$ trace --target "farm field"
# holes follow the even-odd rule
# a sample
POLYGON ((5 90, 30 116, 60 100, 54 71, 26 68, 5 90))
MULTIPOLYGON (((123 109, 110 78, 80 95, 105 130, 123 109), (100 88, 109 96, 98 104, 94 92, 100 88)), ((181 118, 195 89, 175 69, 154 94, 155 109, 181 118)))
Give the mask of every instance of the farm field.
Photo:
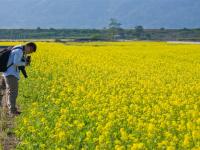
MULTIPOLYGON (((16 149, 55 149, 62 150, 66 149, 99 150, 111 149, 122 150, 153 149, 182 150, 191 149, 196 150, 200 148, 200 61, 200 45, 159 42, 110 42, 80 43, 69 43, 37 42, 38 48, 36 53, 32 55, 32 62, 31 66, 27 68, 28 79, 24 79, 21 75, 19 94, 17 102, 22 113, 15 121, 17 125, 14 131, 20 142, 16 149)), ((14 45, 18 43, 12 43, 0 42, 0 45, 14 45)))

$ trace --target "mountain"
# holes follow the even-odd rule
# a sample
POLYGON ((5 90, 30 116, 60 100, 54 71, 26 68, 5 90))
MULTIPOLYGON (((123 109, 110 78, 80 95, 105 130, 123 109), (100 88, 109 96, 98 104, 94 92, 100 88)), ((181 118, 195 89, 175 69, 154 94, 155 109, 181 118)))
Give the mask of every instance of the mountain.
POLYGON ((50 0, 17 0, 19 1, 11 0, 0 0, 0 28, 35 28, 37 27, 46 28, 100 28, 107 27, 109 23, 110 18, 116 18, 122 25, 122 27, 128 28, 132 28, 137 25, 141 25, 147 28, 162 28, 160 27, 169 28, 200 28, 200 1, 194 0, 58 0, 54 1, 50 0))

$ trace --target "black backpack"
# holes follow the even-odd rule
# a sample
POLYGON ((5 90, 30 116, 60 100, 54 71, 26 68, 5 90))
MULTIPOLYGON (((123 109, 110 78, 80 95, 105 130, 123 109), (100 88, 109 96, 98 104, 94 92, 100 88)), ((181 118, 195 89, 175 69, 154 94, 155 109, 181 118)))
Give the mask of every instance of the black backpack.
POLYGON ((11 47, 1 46, 0 49, 0 72, 5 72, 12 64, 7 67, 8 60, 13 47, 11 47))

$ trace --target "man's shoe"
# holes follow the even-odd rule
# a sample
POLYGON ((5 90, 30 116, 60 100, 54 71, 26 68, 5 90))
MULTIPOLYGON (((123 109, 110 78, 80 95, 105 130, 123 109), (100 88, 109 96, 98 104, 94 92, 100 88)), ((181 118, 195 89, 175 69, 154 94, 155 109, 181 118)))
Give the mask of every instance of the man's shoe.
POLYGON ((21 112, 20 112, 16 110, 17 111, 11 112, 9 112, 9 114, 11 117, 16 116, 21 114, 21 112))
POLYGON ((16 115, 20 115, 22 113, 19 111, 15 111, 14 114, 16 115))

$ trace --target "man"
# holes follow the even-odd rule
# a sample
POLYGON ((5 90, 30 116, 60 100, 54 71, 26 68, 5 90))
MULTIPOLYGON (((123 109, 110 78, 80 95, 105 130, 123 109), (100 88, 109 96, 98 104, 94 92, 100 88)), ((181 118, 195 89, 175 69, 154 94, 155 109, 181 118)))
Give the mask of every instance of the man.
POLYGON ((24 45, 20 45, 13 47, 11 53, 10 53, 7 66, 8 66, 8 69, 2 74, 6 87, 6 100, 10 115, 16 115, 20 114, 16 107, 16 101, 18 94, 18 81, 20 78, 19 72, 20 74, 19 66, 27 66, 31 63, 26 61, 26 56, 28 54, 30 54, 37 51, 36 50, 37 48, 35 43, 34 43, 31 42, 24 45), (25 61, 23 61, 24 59, 25 61))

